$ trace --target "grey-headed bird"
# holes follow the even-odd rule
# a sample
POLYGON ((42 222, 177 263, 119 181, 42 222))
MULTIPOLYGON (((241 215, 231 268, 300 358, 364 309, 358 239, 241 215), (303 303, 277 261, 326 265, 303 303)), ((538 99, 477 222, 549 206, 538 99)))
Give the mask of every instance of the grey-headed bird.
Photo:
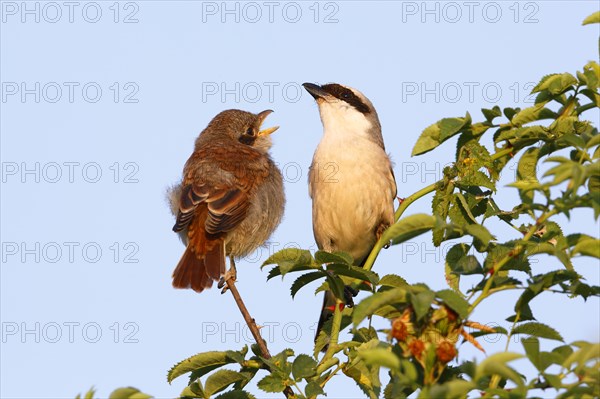
MULTIPOLYGON (((319 249, 329 251, 345 251, 352 255, 355 265, 361 266, 385 229, 394 223, 394 200, 396 196, 396 185, 391 162, 385 148, 378 116, 373 104, 358 90, 335 83, 320 86, 310 83, 303 83, 305 88, 317 102, 323 127, 323 136, 314 154, 309 175, 309 193, 312 200, 312 215, 314 236, 319 249)), ((316 337, 335 307, 335 298, 331 292, 326 292, 318 325, 316 337)))
POLYGON ((214 281, 224 281, 229 278, 235 279, 235 258, 246 256, 265 242, 282 220, 285 200, 282 175, 268 153, 272 143, 270 135, 277 127, 260 130, 262 123, 272 111, 268 110, 255 114, 239 110, 227 110, 216 115, 195 141, 194 152, 185 164, 182 181, 170 190, 169 197, 172 212, 177 217, 173 230, 181 236, 186 249, 173 274, 173 287, 178 288, 190 288, 197 292, 210 288, 214 281), (228 255, 231 261, 231 269, 226 273, 225 260, 228 255))

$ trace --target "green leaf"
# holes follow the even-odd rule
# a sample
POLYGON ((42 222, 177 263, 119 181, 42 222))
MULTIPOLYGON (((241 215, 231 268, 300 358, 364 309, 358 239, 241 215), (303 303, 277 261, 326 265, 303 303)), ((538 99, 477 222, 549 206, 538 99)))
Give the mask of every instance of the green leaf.
POLYGON ((326 283, 329 289, 334 295, 338 299, 345 301, 345 285, 342 279, 335 275, 327 274, 326 277, 326 283))
POLYGON ((420 235, 432 229, 436 222, 436 218, 433 216, 425 214, 414 214, 401 219, 386 230, 383 234, 382 238, 383 242, 392 242, 393 245, 404 242, 410 239, 420 235))
POLYGON ((471 211, 471 209, 463 195, 459 192, 458 192, 454 194, 457 200, 458 200, 457 203, 460 204, 463 210, 468 217, 469 221, 476 224, 478 222, 477 221, 471 211))
POLYGON ((569 355, 562 365, 567 369, 571 369, 574 364, 577 364, 574 371, 579 374, 589 360, 595 359, 597 365, 600 360, 600 343, 594 343, 594 344, 587 342, 579 341, 571 344, 580 348, 569 355))
POLYGON ((121 388, 115 390, 109 395, 109 399, 147 399, 152 398, 152 396, 144 393, 135 388, 131 387, 121 388))
POLYGON ((391 347, 387 349, 383 348, 376 347, 371 349, 360 351, 358 353, 359 358, 363 359, 367 365, 376 365, 388 368, 389 369, 399 371, 400 367, 400 359, 391 351, 391 347))
POLYGON ((470 246, 464 243, 460 243, 453 246, 448 252, 446 256, 446 264, 453 273, 460 275, 482 274, 483 270, 479 262, 475 256, 468 254, 470 246))
POLYGON ((397 275, 393 274, 383 276, 380 280, 379 283, 380 286, 397 287, 404 287, 408 286, 408 284, 405 279, 397 275))
POLYGON ((475 171, 472 173, 464 176, 459 180, 456 181, 456 185, 463 188, 474 186, 483 187, 488 188, 494 191, 496 190, 495 184, 491 181, 489 177, 480 171, 475 171))
POLYGON ((327 270, 335 274, 336 275, 345 276, 369 282, 375 286, 379 281, 378 275, 372 271, 364 269, 361 267, 345 265, 346 264, 333 264, 327 266, 327 270))
POLYGON ((311 377, 316 375, 316 371, 317 363, 313 358, 309 356, 304 354, 300 354, 294 361, 292 365, 292 373, 297 382, 301 380, 301 379, 311 377))
POLYGON ((442 290, 436 292, 436 296, 441 299, 444 303, 446 305, 458 314, 461 319, 466 319, 469 314, 469 303, 462 297, 455 292, 450 290, 442 290))
POLYGON ((327 276, 323 271, 316 271, 314 272, 307 273, 297 278, 291 286, 290 291, 291 289, 291 295, 293 299, 297 292, 302 288, 308 284, 318 279, 327 276))
POLYGON ((429 311, 432 303, 435 297, 435 293, 429 290, 428 290, 415 294, 411 293, 410 296, 411 303, 415 312, 417 319, 418 320, 422 319, 429 311))
POLYGON ((491 355, 486 358, 477 366, 474 380, 478 380, 485 376, 491 376, 495 374, 514 382, 519 386, 523 386, 523 379, 518 373, 506 364, 512 361, 523 357, 523 355, 517 353, 504 352, 501 352, 491 355))
POLYGON ((501 116, 502 114, 501 110, 499 106, 495 106, 491 109, 487 109, 483 108, 481 110, 484 116, 488 122, 492 122, 494 118, 501 116))
POLYGON ((596 258, 600 258, 600 240, 595 238, 589 237, 587 239, 583 239, 579 240, 572 250, 571 255, 573 256, 579 254, 586 256, 594 257, 596 258))
POLYGON ((193 371, 196 375, 196 377, 200 377, 215 369, 227 364, 233 363, 235 361, 229 357, 225 351, 212 351, 197 354, 182 361, 173 366, 169 371, 167 377, 167 381, 170 383, 176 378, 182 375, 193 371))
POLYGON ((320 265, 316 263, 309 250, 305 250, 293 248, 288 248, 277 252, 271 256, 262 264, 261 268, 267 265, 277 264, 279 269, 278 272, 270 272, 268 279, 280 274, 283 276, 287 273, 295 271, 301 271, 309 269, 317 269, 321 267, 320 265))
POLYGON ((222 391, 231 385, 239 381, 244 381, 247 377, 242 374, 231 370, 221 369, 210 375, 206 380, 204 386, 205 386, 204 390, 208 396, 211 396, 222 391))
POLYGON ((183 391, 181 392, 180 397, 185 398, 199 398, 204 399, 206 396, 203 389, 201 384, 200 381, 196 381, 185 387, 183 391))
POLYGON ((236 351, 228 350, 226 352, 227 357, 235 362, 239 364, 243 364, 245 361, 245 357, 248 352, 248 346, 245 345, 240 351, 236 351))
POLYGON ((480 252, 486 251, 490 241, 494 239, 494 237, 487 228, 480 224, 469 224, 462 227, 466 233, 474 237, 474 245, 476 249, 480 252))
POLYGON ((445 263, 444 272, 445 270, 445 278, 447 283, 450 288, 456 292, 460 292, 460 274, 456 273, 453 273, 452 269, 448 263, 445 263))
POLYGON ((352 321, 355 327, 359 325, 366 317, 375 313, 380 308, 386 305, 397 303, 406 303, 407 291, 403 288, 394 288, 389 290, 378 292, 366 298, 356 305, 352 314, 352 321))
POLYGON ((352 256, 348 253, 339 251, 331 253, 324 251, 317 251, 315 254, 315 259, 318 263, 322 264, 327 263, 339 263, 349 265, 353 265, 354 261, 352 256))
POLYGON ((437 147, 444 141, 458 133, 464 128, 471 124, 471 118, 468 112, 464 118, 445 118, 428 127, 422 132, 413 149, 411 156, 420 155, 429 151, 437 147))
POLYGON ((600 11, 598 11, 586 17, 582 23, 582 25, 594 24, 595 23, 600 23, 600 11))
POLYGON ((534 121, 548 119, 553 119, 557 116, 555 112, 545 107, 546 103, 540 103, 531 107, 527 107, 519 112, 513 117, 511 121, 513 125, 520 126, 534 121))
MULTIPOLYGON (((537 167, 539 156, 539 147, 533 147, 526 150, 520 158, 517 169, 517 181, 523 182, 531 187, 539 186, 539 182, 537 178, 537 167)), ((533 202, 534 194, 531 190, 527 190, 519 189, 519 195, 523 203, 530 204, 533 202)))
POLYGON ((540 358, 539 341, 536 337, 529 337, 528 338, 522 339, 521 342, 525 350, 527 356, 531 362, 536 368, 540 372, 544 370, 541 366, 540 358))
POLYGON ((577 80, 574 76, 569 73, 563 73, 561 74, 552 74, 544 76, 531 92, 533 93, 540 92, 546 90, 552 94, 558 94, 564 91, 572 85, 577 84, 577 80))
POLYGON ((258 388, 266 392, 275 393, 282 393, 286 386, 282 377, 278 375, 267 375, 257 383, 258 388))
POLYGON ((428 394, 430 399, 462 399, 468 397, 468 393, 472 390, 476 389, 477 385, 473 382, 467 381, 460 379, 447 382, 443 384, 439 384, 433 385, 431 389, 428 394))
POLYGON ((305 390, 305 394, 307 398, 310 398, 315 397, 319 395, 325 395, 324 391, 319 384, 315 381, 311 381, 306 385, 305 390))
POLYGON ((216 397, 215 399, 256 399, 255 396, 245 391, 236 389, 228 392, 226 392, 216 397))
MULTIPOLYGON (((93 399, 95 394, 96 390, 92 387, 85 393, 84 398, 85 399, 93 399)), ((81 399, 81 394, 79 394, 74 398, 77 399, 81 399)))
POLYGON ((521 334, 525 334, 536 337, 543 338, 560 341, 563 341, 563 339, 559 333, 553 328, 542 323, 536 322, 531 322, 517 325, 512 331, 512 335, 521 334))

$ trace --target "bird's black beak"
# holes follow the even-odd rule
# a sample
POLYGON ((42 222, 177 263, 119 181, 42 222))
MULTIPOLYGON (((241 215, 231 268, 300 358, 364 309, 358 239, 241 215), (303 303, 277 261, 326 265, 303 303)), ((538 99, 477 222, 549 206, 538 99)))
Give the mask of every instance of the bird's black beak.
POLYGON ((315 100, 324 98, 330 95, 327 91, 325 91, 322 87, 312 83, 303 83, 303 87, 308 91, 315 100))

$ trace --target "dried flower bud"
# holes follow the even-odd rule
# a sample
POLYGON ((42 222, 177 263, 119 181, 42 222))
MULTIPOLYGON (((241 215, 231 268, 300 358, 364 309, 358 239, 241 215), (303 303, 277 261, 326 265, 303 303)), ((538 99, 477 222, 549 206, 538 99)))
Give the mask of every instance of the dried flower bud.
POLYGON ((411 353, 415 358, 420 359, 424 350, 425 350, 425 345, 422 341, 418 339, 414 339, 409 343, 408 347, 411 353))
POLYGON ((399 341, 403 341, 402 342, 406 341, 406 339, 408 335, 408 329, 405 323, 402 319, 403 318, 397 318, 393 320, 392 325, 392 329, 391 333, 392 337, 399 341))
POLYGON ((455 349, 454 345, 447 341, 442 341, 436 349, 436 355, 439 361, 445 364, 449 362, 456 357, 457 353, 456 349, 455 349))

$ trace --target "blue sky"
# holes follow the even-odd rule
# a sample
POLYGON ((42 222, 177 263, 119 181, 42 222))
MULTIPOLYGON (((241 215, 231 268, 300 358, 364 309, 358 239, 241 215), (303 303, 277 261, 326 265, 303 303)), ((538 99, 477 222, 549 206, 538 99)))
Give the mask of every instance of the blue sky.
MULTIPOLYGON (((598 2, 537 1, 533 2, 231 2, 167 1, 45 3, 3 1, 0 44, 2 189, 0 198, 2 257, 0 290, 2 331, 0 396, 4 398, 72 397, 94 385, 104 397, 115 387, 131 385, 159 397, 175 397, 184 388, 186 377, 167 385, 166 372, 175 363, 195 353, 215 349, 235 349, 252 342, 232 299, 214 289, 201 295, 171 288, 171 273, 184 249, 171 228, 173 221, 163 196, 167 187, 178 180, 198 134, 218 111, 235 107, 255 112, 274 108, 268 123, 280 125, 272 153, 285 175, 287 202, 285 217, 267 247, 238 263, 238 286, 254 318, 263 326, 272 354, 292 345, 299 352, 310 352, 321 299, 309 286, 292 301, 288 293, 292 279, 265 282, 267 271, 258 268, 268 255, 286 246, 314 248, 307 183, 308 166, 322 131, 315 103, 300 85, 304 82, 336 82, 356 87, 371 99, 379 113, 387 149, 394 160, 399 196, 406 196, 439 179, 443 166, 454 158, 454 141, 423 157, 410 158, 411 149, 423 128, 445 116, 462 116, 468 110, 476 121, 481 107, 527 106, 529 89, 546 73, 578 71, 589 59, 598 59, 598 25, 582 27, 581 20, 598 9, 598 2)), ((449 246, 436 250, 426 235, 382 252, 375 269, 380 275, 394 273, 437 289, 445 288, 442 263, 449 246)), ((547 294, 531 305, 539 320, 555 326, 567 341, 600 339, 600 303, 596 297, 585 302, 547 294)), ((512 294, 499 294, 472 315, 475 321, 507 326, 512 294)), ((580 211, 562 225, 566 232, 582 231, 598 236, 598 225, 590 211, 580 211)), ((329 398, 361 396, 354 384, 341 377, 329 384, 329 398)), ((592 284, 600 284, 598 261, 582 258, 575 261, 576 268, 592 284)), ((519 200, 515 190, 502 186, 497 196, 500 206, 511 207, 519 200)), ((482 341, 489 354, 504 349, 505 339, 482 341)), ((410 206, 407 214, 430 211, 429 198, 410 206)), ((556 262, 541 258, 534 273, 560 267, 556 262)), ((460 356, 466 359, 483 356, 465 345, 460 356)), ((502 182, 509 183, 516 169, 509 164, 502 182)), ((499 225, 499 238, 510 239, 512 232, 499 225)), ((586 116, 597 124, 600 115, 589 112, 586 116)), ((510 348, 522 350, 517 341, 510 348)))

